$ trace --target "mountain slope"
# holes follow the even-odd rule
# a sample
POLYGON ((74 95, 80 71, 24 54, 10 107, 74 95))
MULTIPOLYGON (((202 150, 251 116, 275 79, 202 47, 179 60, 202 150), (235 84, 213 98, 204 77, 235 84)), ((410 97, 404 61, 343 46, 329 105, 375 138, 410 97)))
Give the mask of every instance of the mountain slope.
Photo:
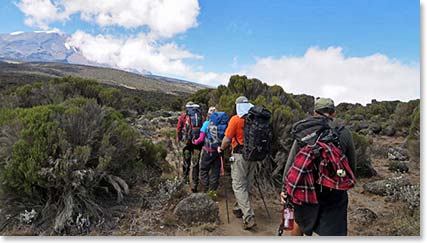
POLYGON ((176 82, 168 79, 157 78, 153 78, 115 69, 64 63, 49 63, 43 62, 21 63, 12 63, 0 62, 0 88, 12 84, 17 84, 30 83, 36 81, 46 81, 54 78, 68 76, 75 76, 83 78, 87 78, 96 80, 101 83, 111 85, 128 88, 133 90, 154 91, 158 91, 169 94, 193 93, 201 89, 207 88, 207 86, 185 81, 176 82))
POLYGON ((4 60, 20 60, 25 61, 48 62, 60 62, 64 63, 87 64, 95 65, 95 63, 91 62, 81 55, 78 50, 66 44, 68 37, 67 35, 61 33, 51 32, 17 32, 9 34, 0 34, 0 58, 4 60))

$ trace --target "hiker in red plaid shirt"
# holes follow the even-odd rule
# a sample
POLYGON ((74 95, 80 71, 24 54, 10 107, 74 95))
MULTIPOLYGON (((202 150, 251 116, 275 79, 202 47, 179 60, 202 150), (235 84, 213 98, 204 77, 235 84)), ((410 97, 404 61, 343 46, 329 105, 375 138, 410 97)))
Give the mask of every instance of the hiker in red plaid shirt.
POLYGON ((335 122, 336 112, 334 104, 331 99, 323 98, 319 98, 315 100, 314 109, 314 114, 313 118, 325 117, 329 122, 329 126, 337 131, 339 147, 332 143, 317 141, 314 146, 309 146, 301 147, 297 141, 294 141, 285 168, 283 177, 284 183, 281 195, 281 199, 283 203, 289 196, 294 206, 296 227, 292 235, 311 235, 315 233, 322 236, 338 236, 347 235, 347 217, 348 197, 347 190, 354 186, 355 180, 354 174, 356 157, 352 134, 347 128, 338 126, 335 122))

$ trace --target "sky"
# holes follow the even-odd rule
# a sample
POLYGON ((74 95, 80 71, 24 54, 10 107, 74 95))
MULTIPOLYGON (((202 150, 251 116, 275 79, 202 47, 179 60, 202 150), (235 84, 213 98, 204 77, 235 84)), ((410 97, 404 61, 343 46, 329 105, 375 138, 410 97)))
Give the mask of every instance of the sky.
POLYGON ((257 78, 269 84, 280 84, 286 92, 332 98, 337 102, 357 102, 365 104, 373 100, 408 100, 420 97, 420 2, 413 0, 271 0, 214 0, 90 0, 0 0, 0 21, 7 24, 0 25, 0 34, 20 31, 53 30, 69 35, 68 44, 77 47, 87 59, 124 69, 145 70, 154 74, 183 79, 214 86, 227 83, 231 74, 246 75, 250 78, 257 78))

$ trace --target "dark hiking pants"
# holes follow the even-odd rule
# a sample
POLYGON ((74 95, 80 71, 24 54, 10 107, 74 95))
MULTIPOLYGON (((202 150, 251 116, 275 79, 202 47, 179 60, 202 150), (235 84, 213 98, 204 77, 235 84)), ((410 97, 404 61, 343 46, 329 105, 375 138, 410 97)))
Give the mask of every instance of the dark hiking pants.
POLYGON ((187 144, 183 149, 183 159, 184 157, 183 166, 183 174, 184 178, 188 178, 190 173, 190 167, 192 170, 192 181, 193 185, 197 186, 199 182, 199 174, 200 172, 199 167, 200 154, 201 150, 201 146, 199 146, 191 144, 187 144))
POLYGON ((203 152, 201 163, 200 172, 201 182, 203 189, 204 192, 207 192, 209 190, 213 191, 217 190, 219 183, 219 182, 221 163, 219 154, 216 152, 208 152, 204 150, 203 150, 202 154, 203 152))
POLYGON ((317 193, 319 204, 308 204, 304 203, 301 205, 294 205, 295 211, 295 220, 298 224, 305 235, 312 235, 313 232, 321 236, 347 236, 347 218, 348 196, 347 191, 333 190, 324 187, 322 193, 317 193))

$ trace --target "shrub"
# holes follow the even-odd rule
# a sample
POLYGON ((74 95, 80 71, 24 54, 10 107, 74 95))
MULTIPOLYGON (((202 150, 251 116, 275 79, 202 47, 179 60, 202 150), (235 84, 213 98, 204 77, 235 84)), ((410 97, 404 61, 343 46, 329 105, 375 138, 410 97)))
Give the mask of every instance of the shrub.
POLYGON ((419 100, 415 100, 405 103, 399 103, 396 107, 395 111, 391 118, 392 118, 393 122, 395 128, 403 130, 407 130, 411 126, 412 120, 411 113, 412 115, 414 111, 419 105, 419 100))
POLYGON ((368 149, 369 149, 371 143, 367 137, 361 134, 354 132, 352 134, 355 148, 356 150, 356 176, 359 177, 369 177, 377 175, 377 173, 374 168, 373 168, 371 159, 368 153, 368 149))
MULTIPOLYGON (((128 172, 138 173, 142 168, 141 164, 148 164, 163 160, 166 154, 160 145, 154 145, 147 140, 140 146, 140 135, 124 121, 121 114, 111 108, 98 105, 94 99, 77 98, 69 100, 61 104, 44 106, 0 112, 1 128, 11 131, 6 139, 10 139, 11 133, 17 142, 7 144, 8 148, 1 151, 0 158, 8 157, 0 168, 0 181, 2 185, 2 198, 4 211, 11 211, 23 208, 36 210, 38 215, 34 223, 38 225, 52 226, 57 233, 66 231, 77 224, 82 217, 94 224, 103 219, 108 218, 110 212, 104 209, 104 205, 116 203, 111 192, 115 192, 117 202, 121 202, 124 195, 128 193, 128 186, 126 180, 132 175, 128 172), (19 129, 10 130, 11 126, 19 129)), ((0 142, 6 135, 2 132, 0 136, 0 142)))
POLYGON ((123 106, 122 101, 122 94, 118 89, 112 88, 104 88, 106 89, 102 89, 99 93, 99 95, 100 103, 103 105, 118 108, 123 106))

